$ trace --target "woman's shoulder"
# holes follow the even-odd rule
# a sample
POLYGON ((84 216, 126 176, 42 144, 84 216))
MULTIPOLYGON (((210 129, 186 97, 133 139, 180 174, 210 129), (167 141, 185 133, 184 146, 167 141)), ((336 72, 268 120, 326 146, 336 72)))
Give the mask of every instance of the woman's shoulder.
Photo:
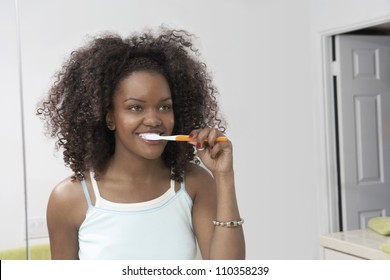
POLYGON ((81 182, 77 179, 71 178, 73 177, 68 177, 63 180, 56 185, 52 191, 50 198, 65 202, 69 202, 73 200, 78 199, 83 191, 81 186, 81 182))
POLYGON ((52 191, 49 200, 47 209, 48 213, 56 214, 65 213, 68 217, 72 217, 78 220, 82 219, 83 215, 86 211, 88 206, 86 200, 83 189, 81 183, 78 179, 73 179, 72 177, 68 177, 56 185, 52 191))

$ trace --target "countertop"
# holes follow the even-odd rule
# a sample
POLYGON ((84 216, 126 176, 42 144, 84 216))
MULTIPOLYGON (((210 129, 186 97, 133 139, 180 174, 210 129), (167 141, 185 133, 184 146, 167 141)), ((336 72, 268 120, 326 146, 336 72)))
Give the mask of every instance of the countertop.
POLYGON ((320 245, 324 247, 329 248, 341 252, 360 257, 366 259, 388 259, 388 254, 380 250, 381 244, 386 243, 390 243, 390 236, 384 236, 377 233, 372 230, 367 228, 367 229, 349 231, 341 232, 337 232, 324 235, 320 236, 320 245))

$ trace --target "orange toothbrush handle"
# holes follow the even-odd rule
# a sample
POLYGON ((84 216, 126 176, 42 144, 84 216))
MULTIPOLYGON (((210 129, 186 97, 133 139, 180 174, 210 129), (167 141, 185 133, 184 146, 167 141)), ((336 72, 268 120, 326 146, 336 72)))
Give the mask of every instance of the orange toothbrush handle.
MULTIPOLYGON (((195 142, 198 140, 195 138, 190 138, 189 136, 185 135, 179 135, 177 136, 176 137, 176 141, 184 141, 191 142, 195 142)), ((222 137, 217 137, 215 141, 218 142, 227 142, 228 140, 228 138, 224 136, 220 136, 222 137)), ((209 140, 205 139, 206 142, 209 140)))

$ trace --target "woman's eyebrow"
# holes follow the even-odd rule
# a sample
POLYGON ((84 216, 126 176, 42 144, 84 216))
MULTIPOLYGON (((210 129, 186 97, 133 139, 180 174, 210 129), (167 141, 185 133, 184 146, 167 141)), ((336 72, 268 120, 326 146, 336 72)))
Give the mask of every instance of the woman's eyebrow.
POLYGON ((124 103, 131 100, 132 101, 134 101, 142 103, 146 103, 146 101, 141 99, 130 97, 131 98, 127 98, 122 102, 124 103))
MULTIPOLYGON (((144 100, 132 97, 130 97, 126 99, 122 102, 124 103, 130 100, 133 101, 139 102, 142 103, 146 103, 146 101, 144 100)), ((165 102, 173 99, 170 97, 166 97, 168 98, 165 98, 159 101, 161 102, 165 102)))

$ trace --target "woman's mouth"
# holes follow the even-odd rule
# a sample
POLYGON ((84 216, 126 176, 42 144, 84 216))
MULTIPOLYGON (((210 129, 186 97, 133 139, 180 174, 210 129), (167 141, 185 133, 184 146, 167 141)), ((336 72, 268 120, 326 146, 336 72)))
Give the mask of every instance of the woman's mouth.
POLYGON ((145 132, 141 133, 137 133, 138 136, 145 142, 149 144, 154 144, 154 145, 162 143, 164 143, 160 140, 148 140, 147 138, 151 136, 153 137, 151 138, 155 138, 163 134, 162 132, 145 132))

